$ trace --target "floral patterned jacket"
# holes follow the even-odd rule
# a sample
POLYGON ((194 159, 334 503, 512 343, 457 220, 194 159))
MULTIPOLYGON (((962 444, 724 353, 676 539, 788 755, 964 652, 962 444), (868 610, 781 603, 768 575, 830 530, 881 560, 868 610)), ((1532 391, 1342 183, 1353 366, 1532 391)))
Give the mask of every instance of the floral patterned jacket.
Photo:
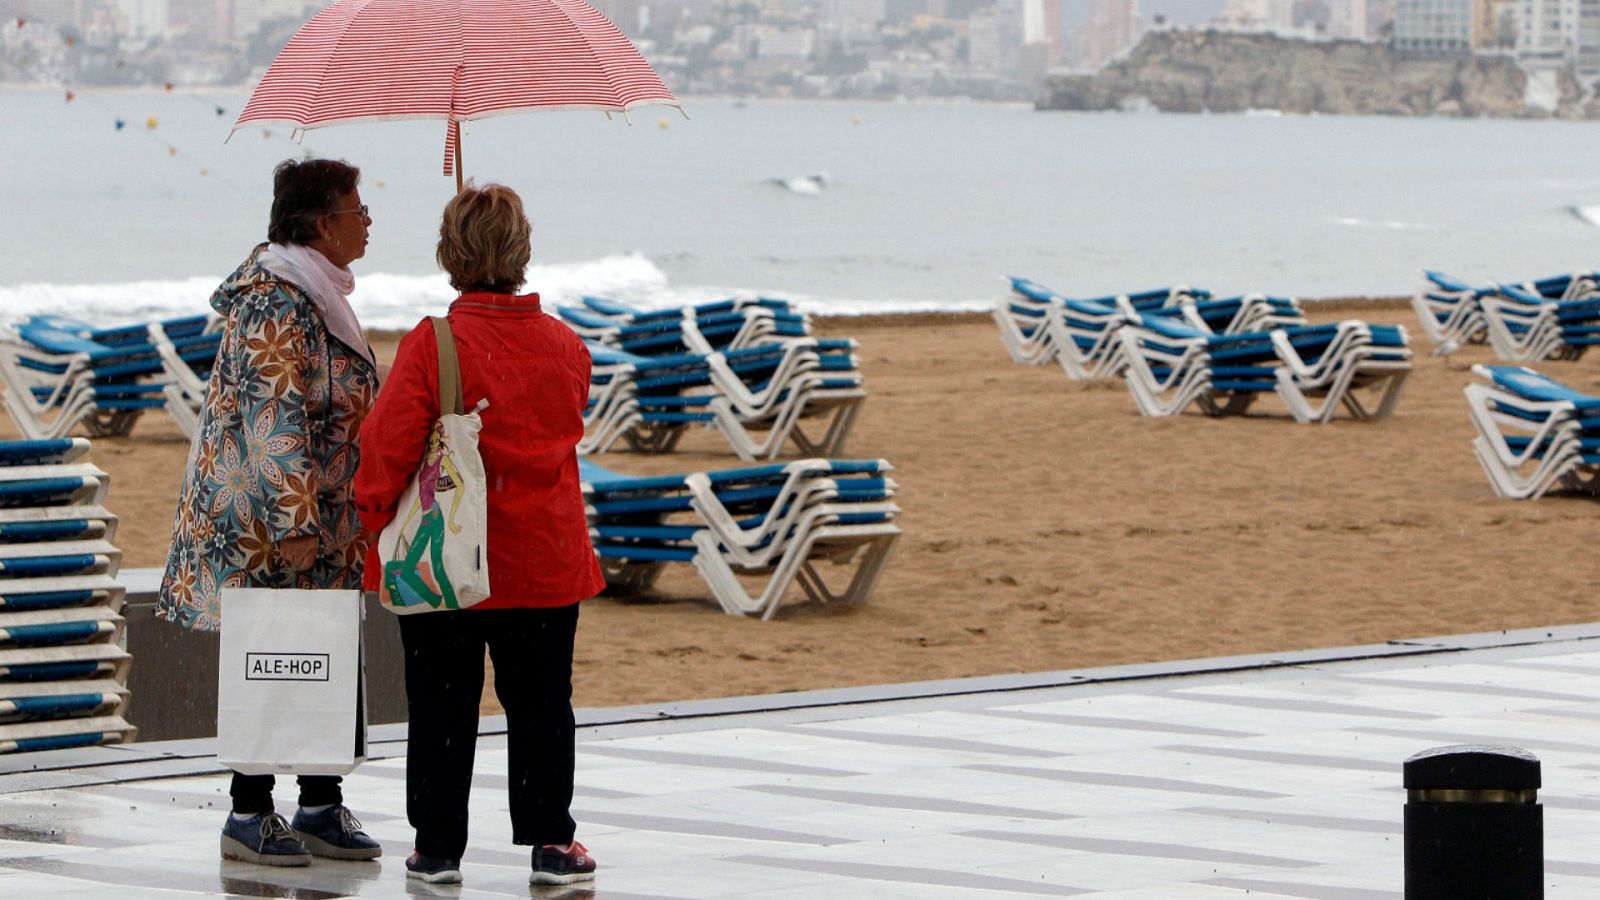
POLYGON ((227 321, 188 459, 156 615, 197 631, 220 629, 220 589, 235 586, 328 589, 359 589, 366 546, 353 497, 352 480, 359 461, 357 437, 377 391, 377 373, 367 359, 329 334, 313 298, 297 285, 273 275, 256 262, 264 243, 215 291, 210 303, 227 321), (287 567, 275 549, 283 539, 309 535, 320 538, 315 561, 309 570, 297 572, 287 567))

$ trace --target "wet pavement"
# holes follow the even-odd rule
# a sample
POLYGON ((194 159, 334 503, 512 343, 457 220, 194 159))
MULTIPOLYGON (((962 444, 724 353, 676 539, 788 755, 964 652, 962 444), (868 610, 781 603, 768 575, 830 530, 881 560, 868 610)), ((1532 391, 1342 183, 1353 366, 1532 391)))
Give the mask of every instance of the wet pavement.
MULTIPOLYGON (((479 748, 463 887, 425 886, 402 874, 412 835, 404 814, 404 727, 375 727, 372 759, 347 779, 346 800, 386 851, 375 863, 318 861, 306 869, 278 869, 220 861, 217 848, 229 784, 204 740, 0 757, 0 898, 233 896, 295 898, 442 896, 580 898, 901 898, 1076 897, 1160 900, 1230 898, 1397 899, 1403 897, 1401 761, 1417 751, 1446 743, 1503 743, 1523 747, 1542 759, 1547 897, 1600 897, 1600 625, 1418 640, 1320 651, 614 709, 582 710, 574 815, 601 868, 593 885, 530 889, 527 850, 509 842, 503 720, 485 718, 479 748)), ((293 779, 279 779, 280 812, 293 813, 293 779)))

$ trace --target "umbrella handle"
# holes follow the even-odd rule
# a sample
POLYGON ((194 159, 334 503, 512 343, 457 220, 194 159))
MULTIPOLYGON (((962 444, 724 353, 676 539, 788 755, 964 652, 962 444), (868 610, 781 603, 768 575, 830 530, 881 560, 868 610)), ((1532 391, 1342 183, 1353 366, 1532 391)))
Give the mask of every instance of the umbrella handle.
POLYGON ((445 146, 445 154, 443 166, 443 174, 450 175, 453 169, 456 178, 458 194, 463 188, 462 155, 460 122, 452 117, 448 122, 445 146))

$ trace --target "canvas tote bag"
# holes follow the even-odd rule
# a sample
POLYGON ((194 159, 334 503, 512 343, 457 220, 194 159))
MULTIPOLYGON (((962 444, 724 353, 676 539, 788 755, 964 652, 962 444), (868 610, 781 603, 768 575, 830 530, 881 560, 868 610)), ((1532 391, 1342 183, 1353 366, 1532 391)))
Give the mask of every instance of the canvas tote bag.
POLYGON ((360 590, 301 590, 254 588, 224 588, 221 593, 222 618, 217 715, 219 763, 244 774, 344 775, 365 760, 367 723, 364 692, 363 595, 360 590))
POLYGON ((442 317, 431 317, 439 353, 439 392, 441 415, 432 428, 420 469, 402 494, 395 518, 380 533, 378 548, 382 571, 378 598, 385 607, 399 614, 468 608, 491 595, 486 551, 488 537, 486 479, 477 441, 482 425, 480 414, 489 404, 484 398, 471 413, 462 414, 463 401, 458 356, 449 323, 442 317))

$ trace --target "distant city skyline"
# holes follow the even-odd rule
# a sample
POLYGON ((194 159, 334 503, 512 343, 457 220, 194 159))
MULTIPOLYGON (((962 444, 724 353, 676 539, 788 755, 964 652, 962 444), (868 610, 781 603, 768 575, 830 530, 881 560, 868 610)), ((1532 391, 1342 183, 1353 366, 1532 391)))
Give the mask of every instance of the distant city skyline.
MULTIPOLYGON (((1030 100, 1050 72, 1095 70, 1129 50, 1147 29, 1209 27, 1315 40, 1346 39, 1387 42, 1404 53, 1440 56, 1512 52, 1529 70, 1571 68, 1583 77, 1600 73, 1600 0, 1213 0, 594 0, 674 87, 682 92, 805 97, 963 96, 1004 100, 1030 100)), ((331 0, 0 0, 0 80, 86 84, 172 83, 196 86, 244 82, 259 74, 298 27, 331 0), (54 41, 40 41, 52 28, 60 33, 54 41)))

